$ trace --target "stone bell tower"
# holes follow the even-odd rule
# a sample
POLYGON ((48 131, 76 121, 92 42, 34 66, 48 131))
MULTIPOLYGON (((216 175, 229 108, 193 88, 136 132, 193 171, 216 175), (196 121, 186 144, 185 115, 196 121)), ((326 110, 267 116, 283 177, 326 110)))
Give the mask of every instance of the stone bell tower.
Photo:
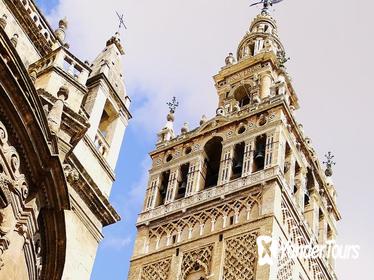
POLYGON ((257 242, 259 236, 270 236, 274 245, 289 243, 301 245, 315 245, 334 240, 337 234, 336 223, 340 218, 336 203, 336 191, 331 179, 331 164, 326 172, 322 168, 310 140, 304 133, 303 127, 296 119, 294 113, 299 107, 298 99, 284 64, 287 60, 284 48, 278 36, 276 20, 265 9, 252 21, 249 30, 239 44, 235 57, 231 52, 225 61, 225 65, 214 78, 219 100, 216 116, 209 120, 205 117, 201 118, 200 126, 190 132, 186 124, 179 135, 175 135, 173 125, 175 108, 169 113, 167 125, 161 130, 156 148, 150 155, 153 161, 143 209, 137 221, 137 236, 128 279, 155 280, 197 280, 212 279, 216 280, 287 279, 336 279, 333 259, 327 254, 314 259, 295 259, 286 254, 273 255, 274 265, 260 265, 257 242))

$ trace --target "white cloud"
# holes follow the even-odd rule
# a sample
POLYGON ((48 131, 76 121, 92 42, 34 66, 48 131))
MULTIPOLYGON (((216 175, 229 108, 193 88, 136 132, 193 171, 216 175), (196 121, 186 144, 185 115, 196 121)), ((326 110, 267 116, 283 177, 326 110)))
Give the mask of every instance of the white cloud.
POLYGON ((132 244, 133 240, 133 238, 129 237, 122 238, 118 238, 110 236, 108 236, 103 240, 103 244, 102 244, 104 248, 108 248, 112 249, 121 250, 128 247, 132 244))

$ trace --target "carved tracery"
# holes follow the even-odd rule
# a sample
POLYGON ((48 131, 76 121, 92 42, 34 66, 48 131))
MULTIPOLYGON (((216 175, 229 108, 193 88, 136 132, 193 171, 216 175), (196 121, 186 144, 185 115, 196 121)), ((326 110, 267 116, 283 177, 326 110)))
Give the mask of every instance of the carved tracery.
POLYGON ((248 280, 255 279, 255 275, 257 259, 257 248, 256 243, 257 233, 251 232, 253 233, 247 233, 237 236, 231 238, 226 241, 225 257, 223 270, 225 280, 240 280, 244 279, 248 280))
POLYGON ((41 263, 41 244, 39 240, 38 247, 35 246, 31 239, 38 229, 38 225, 33 225, 34 234, 31 233, 30 229, 27 225, 29 220, 32 225, 32 215, 35 215, 32 202, 25 203, 29 193, 29 188, 26 177, 21 170, 21 163, 19 155, 15 147, 10 144, 8 132, 4 124, 0 120, 0 276, 2 270, 7 269, 7 263, 4 261, 8 250, 17 250, 12 247, 14 238, 20 238, 24 245, 20 253, 25 254, 26 263, 28 267, 29 279, 37 279, 40 277, 41 263))

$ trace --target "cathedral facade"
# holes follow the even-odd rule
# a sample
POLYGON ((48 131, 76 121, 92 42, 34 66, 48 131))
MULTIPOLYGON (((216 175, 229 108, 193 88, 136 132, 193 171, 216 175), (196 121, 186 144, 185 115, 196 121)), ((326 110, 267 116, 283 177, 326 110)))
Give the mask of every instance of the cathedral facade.
POLYGON ((99 242, 103 239, 102 228, 121 219, 108 200, 115 177, 114 171, 127 124, 131 116, 129 110, 130 100, 126 93, 122 71, 121 58, 125 53, 117 33, 103 45, 103 49, 92 63, 82 61, 71 52, 65 38, 68 24, 66 20, 61 20, 57 29, 53 30, 33 0, 0 0, 0 176, 0 279, 24 280, 29 279, 63 279, 80 280, 89 279, 99 242))
POLYGON ((159 133, 155 151, 150 153, 152 163, 143 209, 137 220, 137 234, 128 280, 244 280, 261 279, 278 280, 337 279, 334 269, 334 260, 328 253, 312 258, 294 258, 286 253, 276 254, 269 248, 260 250, 259 240, 272 239, 270 247, 286 244, 301 246, 317 246, 335 240, 337 233, 336 224, 341 218, 336 203, 336 191, 331 179, 332 172, 330 160, 326 170, 322 167, 310 140, 304 133, 303 127, 297 120, 294 113, 299 107, 298 98, 285 68, 286 58, 284 48, 278 35, 276 22, 266 7, 251 23, 235 54, 230 53, 225 61, 225 65, 214 78, 219 101, 215 118, 209 119, 203 116, 198 127, 192 130, 186 125, 176 134, 173 126, 176 103, 171 103, 166 125, 159 133), (260 262, 264 256, 271 257, 273 264, 260 262))

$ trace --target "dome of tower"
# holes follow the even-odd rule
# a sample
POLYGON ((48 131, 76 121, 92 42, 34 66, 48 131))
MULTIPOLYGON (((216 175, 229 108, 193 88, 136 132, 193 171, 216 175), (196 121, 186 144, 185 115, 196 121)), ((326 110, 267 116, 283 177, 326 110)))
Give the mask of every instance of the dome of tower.
POLYGON ((260 53, 273 51, 276 55, 280 52, 284 51, 284 48, 278 37, 277 30, 277 25, 275 19, 266 13, 261 13, 253 20, 250 26, 249 31, 245 35, 241 41, 238 47, 237 53, 237 57, 238 61, 250 57, 255 56, 260 53))

